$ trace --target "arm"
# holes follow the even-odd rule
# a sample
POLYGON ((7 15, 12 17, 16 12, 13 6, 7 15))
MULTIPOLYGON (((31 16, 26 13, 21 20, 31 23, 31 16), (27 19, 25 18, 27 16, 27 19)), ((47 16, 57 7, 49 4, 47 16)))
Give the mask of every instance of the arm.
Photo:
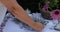
POLYGON ((16 18, 22 21, 32 27, 33 29, 40 30, 44 27, 43 26, 41 23, 34 22, 27 14, 21 6, 19 6, 15 0, 0 0, 8 9, 16 18))

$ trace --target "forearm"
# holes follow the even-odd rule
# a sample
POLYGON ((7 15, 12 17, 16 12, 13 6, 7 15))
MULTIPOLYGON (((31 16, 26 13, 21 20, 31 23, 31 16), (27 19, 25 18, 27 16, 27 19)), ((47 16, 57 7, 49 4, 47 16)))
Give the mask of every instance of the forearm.
MULTIPOLYGON (((13 12, 16 16, 19 20, 21 20, 25 23, 32 27, 33 28, 37 30, 41 30, 43 26, 40 22, 39 24, 33 21, 24 10, 21 6, 17 5, 18 6, 14 6, 14 7, 16 11, 13 12), (15 12, 16 13, 14 13, 14 12, 15 12)), ((14 3, 14 5, 15 5, 15 4, 14 3)))
POLYGON ((43 26, 41 25, 43 24, 39 24, 33 21, 27 14, 22 7, 17 4, 17 2, 11 0, 7 1, 2 1, 4 0, 0 1, 3 2, 3 3, 14 16, 18 19, 22 21, 27 24, 33 28, 37 30, 41 30, 43 26))

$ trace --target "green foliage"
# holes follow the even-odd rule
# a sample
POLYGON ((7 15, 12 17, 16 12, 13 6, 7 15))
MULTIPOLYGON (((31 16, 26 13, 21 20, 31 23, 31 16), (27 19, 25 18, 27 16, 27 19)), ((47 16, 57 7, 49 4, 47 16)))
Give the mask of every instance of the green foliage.
POLYGON ((57 3, 60 1, 58 0, 40 0, 40 3, 44 3, 45 1, 49 1, 50 3, 49 8, 52 8, 59 5, 57 3))
MULTIPOLYGON (((46 11, 42 11, 41 13, 43 17, 43 18, 47 19, 52 20, 52 19, 49 12, 52 12, 50 10, 52 10, 52 8, 57 7, 60 5, 58 4, 59 0, 40 0, 40 3, 45 3, 47 1, 49 1, 50 2, 49 7, 50 11, 49 9, 49 11, 44 12, 46 11)), ((40 4, 40 5, 41 5, 42 4, 40 4)), ((43 5, 42 6, 43 8, 43 5)))
POLYGON ((45 12, 41 11, 41 16, 42 14, 43 18, 50 20, 52 20, 51 16, 50 15, 50 11, 43 11, 45 12))
POLYGON ((56 0, 47 0, 51 2, 50 3, 49 7, 51 8, 59 5, 57 3, 60 1, 56 0))

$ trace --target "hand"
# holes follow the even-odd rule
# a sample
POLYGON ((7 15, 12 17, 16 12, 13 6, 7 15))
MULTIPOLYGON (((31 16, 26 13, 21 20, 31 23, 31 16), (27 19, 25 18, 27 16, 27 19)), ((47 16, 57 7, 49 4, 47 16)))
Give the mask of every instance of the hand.
POLYGON ((34 22, 37 24, 33 24, 33 28, 36 30, 40 30, 44 29, 44 25, 39 22, 34 22))

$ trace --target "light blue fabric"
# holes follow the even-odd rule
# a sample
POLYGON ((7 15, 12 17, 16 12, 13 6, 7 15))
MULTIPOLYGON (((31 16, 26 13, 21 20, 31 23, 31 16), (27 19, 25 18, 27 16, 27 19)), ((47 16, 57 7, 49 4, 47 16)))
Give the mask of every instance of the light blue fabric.
MULTIPOLYGON (((30 17, 33 17, 34 20, 39 19, 39 20, 47 21, 48 23, 46 23, 46 25, 44 26, 44 29, 42 31, 31 31, 31 30, 27 30, 26 28, 20 28, 22 26, 22 24, 19 24, 19 25, 15 23, 14 23, 14 21, 12 21, 14 19, 10 18, 10 19, 8 19, 8 22, 6 23, 6 26, 4 27, 3 32, 60 32, 60 31, 58 31, 53 29, 55 24, 56 25, 58 23, 58 20, 46 20, 46 19, 43 19, 40 13, 33 13, 33 14, 28 14, 30 17), (34 18, 35 18, 35 19, 34 18), (20 26, 19 26, 20 25, 20 26)), ((12 15, 10 15, 12 17, 12 15)), ((8 14, 9 17, 9 14, 8 14)), ((13 17, 14 18, 14 17, 13 17)))

